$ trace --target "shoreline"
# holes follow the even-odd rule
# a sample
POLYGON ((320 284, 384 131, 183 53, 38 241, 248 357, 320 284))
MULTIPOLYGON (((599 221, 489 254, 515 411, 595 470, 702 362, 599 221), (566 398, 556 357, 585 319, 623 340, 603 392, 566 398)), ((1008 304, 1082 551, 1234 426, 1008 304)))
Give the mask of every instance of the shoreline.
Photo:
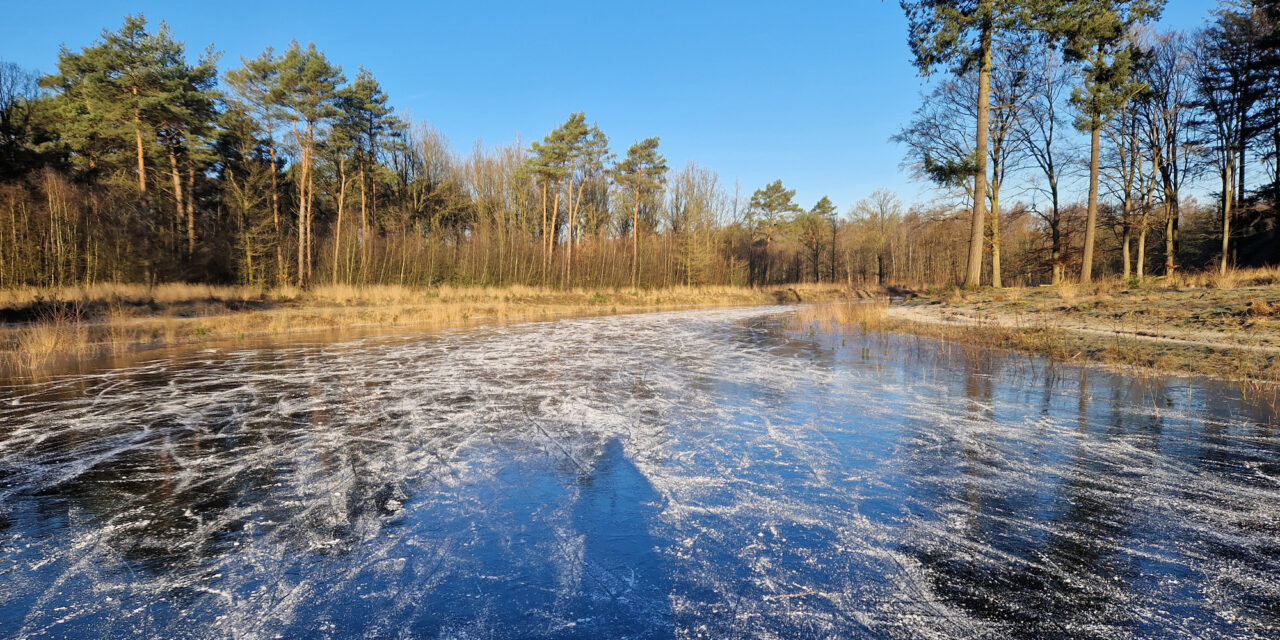
POLYGON ((1232 289, 1186 288, 1131 290, 1101 286, 1087 293, 1051 288, 986 290, 972 293, 921 297, 882 307, 881 317, 869 321, 878 329, 936 338, 953 342, 1032 353, 1067 362, 1096 364, 1165 374, 1203 376, 1245 383, 1280 384, 1280 286, 1273 285, 1232 289))
POLYGON ((274 340, 313 333, 400 329, 440 330, 494 323, 522 322, 688 309, 771 305, 792 302, 833 302, 864 295, 834 283, 753 288, 741 287, 677 287, 647 290, 581 289, 561 290, 514 286, 493 288, 319 287, 310 292, 250 290, 246 288, 166 285, 159 289, 127 285, 90 290, 66 290, 56 297, 33 293, 26 307, 12 304, 4 310, 10 317, 28 315, 32 321, 0 323, 0 377, 17 377, 166 348, 274 340))

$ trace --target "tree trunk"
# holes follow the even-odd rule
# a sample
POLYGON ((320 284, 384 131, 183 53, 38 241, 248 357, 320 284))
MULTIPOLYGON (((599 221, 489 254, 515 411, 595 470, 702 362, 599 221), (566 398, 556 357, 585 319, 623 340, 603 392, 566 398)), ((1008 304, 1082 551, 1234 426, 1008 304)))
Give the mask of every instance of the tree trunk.
POLYGON ((635 192, 635 199, 633 213, 632 244, 632 272, 631 285, 633 289, 638 288, 638 216, 640 205, 640 201, 641 189, 637 186, 635 192))
POLYGON ((545 256, 544 272, 549 272, 551 268, 552 258, 558 238, 558 209, 560 201, 562 186, 561 181, 557 180, 555 184, 555 192, 553 196, 553 202, 550 221, 549 233, 546 239, 547 245, 547 250, 545 256))
POLYGON ((1230 232, 1230 224, 1232 212, 1232 195, 1233 179, 1231 162, 1228 158, 1224 166, 1222 178, 1223 187, 1222 200, 1222 212, 1223 218, 1220 269, 1220 274, 1225 274, 1230 264, 1229 248, 1230 232))
POLYGON ((340 158, 338 165, 340 186, 337 205, 337 216, 335 224, 335 233, 332 272, 332 284, 338 284, 338 271, 341 242, 341 237, 347 179, 345 172, 345 158, 340 158))
POLYGON ((579 185, 578 190, 577 197, 573 199, 572 190, 572 182, 570 192, 571 198, 570 207, 568 241, 565 274, 566 287, 571 281, 573 270, 573 255, 576 242, 575 233, 576 226, 579 224, 579 211, 582 199, 582 193, 587 180, 584 178, 579 185))
MULTIPOLYGON (((147 188, 145 157, 145 153, 140 115, 135 111, 134 120, 139 190, 139 200, 141 209, 145 213, 149 207, 147 188)), ((133 94, 137 94, 136 87, 133 94)))
POLYGON ((542 236, 541 241, 543 254, 540 261, 542 266, 541 282, 545 287, 546 281, 546 266, 548 259, 546 251, 547 243, 549 211, 547 205, 548 179, 544 178, 542 186, 541 195, 542 223, 542 236))
POLYGON ((1062 255, 1061 226, 1060 222, 1055 211, 1054 218, 1050 224, 1051 242, 1052 284, 1057 285, 1062 282, 1065 270, 1062 255))
POLYGON ((366 265, 367 261, 367 248, 370 241, 369 234, 369 227, 368 223, 366 191, 367 187, 364 161, 362 157, 360 164, 360 182, 361 202, 360 206, 361 224, 360 255, 360 277, 361 281, 365 281, 367 277, 366 265))
POLYGON ((987 21, 982 27, 978 90, 976 145, 975 155, 977 162, 975 179, 968 264, 964 285, 970 289, 980 286, 985 225, 986 193, 990 98, 990 78, 992 63, 992 25, 987 21))
POLYGON ((1148 227, 1145 223, 1139 231, 1138 241, 1136 268, 1136 277, 1139 284, 1143 282, 1145 275, 1145 255, 1146 239, 1148 231, 1148 227))
POLYGON ((831 262, 830 278, 830 282, 835 283, 836 281, 837 263, 837 226, 833 221, 832 224, 831 262))
POLYGON ((195 170, 193 162, 188 153, 187 163, 186 215, 187 225, 188 257, 194 256, 196 236, 194 215, 194 192, 195 170))
POLYGON ((306 215, 306 279, 309 284, 312 280, 313 258, 314 251, 313 242, 314 223, 313 218, 314 187, 313 168, 314 146, 314 130, 313 125, 309 123, 307 129, 307 134, 309 149, 306 159, 307 198, 305 203, 306 215))
POLYGON ((176 143, 170 139, 167 148, 174 193, 175 215, 176 222, 180 224, 184 218, 184 205, 183 192, 177 158, 176 143))
MULTIPOLYGON (((1248 144, 1246 137, 1244 122, 1246 121, 1248 115, 1242 113, 1240 120, 1242 124, 1240 134, 1241 140, 1239 144, 1238 157, 1238 162, 1235 170, 1238 176, 1238 186, 1235 190, 1236 204, 1236 208, 1243 208, 1246 195, 1246 155, 1248 144)), ((1280 161, 1279 157, 1276 161, 1280 161)))
POLYGON ((992 261, 992 287, 998 289, 1002 288, 1001 246, 1000 223, 999 194, 999 184, 993 181, 991 191, 991 207, 989 212, 991 229, 992 261))
MULTIPOLYGON (((306 288, 306 229, 307 215, 306 211, 307 191, 307 182, 306 178, 308 149, 305 141, 301 141, 301 149, 300 168, 298 178, 299 201, 297 207, 297 228, 298 241, 297 264, 297 275, 296 280, 298 288, 306 288)), ((297 129, 295 121, 295 136, 297 136, 297 129)))
POLYGON ((1098 191, 1100 148, 1100 136, 1101 122, 1099 117, 1094 116, 1091 125, 1090 167, 1086 224, 1081 271, 1081 284, 1087 284, 1092 282, 1092 267, 1096 230, 1096 222, 1098 206, 1098 191))
POLYGON ((1126 220, 1122 225, 1122 278, 1124 282, 1128 282, 1131 276, 1131 239, 1132 233, 1131 226, 1126 220))
POLYGON ((277 286, 285 284, 287 278, 286 265, 284 255, 282 228, 280 218, 280 209, 278 179, 278 167, 272 127, 270 118, 267 118, 268 148, 271 165, 271 193, 273 220, 275 239, 275 250, 277 267, 276 280, 277 286))

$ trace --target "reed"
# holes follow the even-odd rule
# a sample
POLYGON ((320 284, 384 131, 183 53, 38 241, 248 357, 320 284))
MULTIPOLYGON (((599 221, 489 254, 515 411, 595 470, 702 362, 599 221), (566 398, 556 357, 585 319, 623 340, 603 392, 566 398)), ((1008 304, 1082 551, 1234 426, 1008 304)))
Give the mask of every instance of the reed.
POLYGON ((835 285, 794 285, 778 288, 753 288, 722 286, 651 289, 609 288, 552 289, 523 286, 495 287, 432 287, 325 285, 303 290, 291 287, 263 290, 249 287, 172 284, 151 287, 131 284, 102 284, 84 287, 0 291, 0 307, 31 320, 0 326, 0 366, 16 372, 30 372, 63 363, 153 347, 282 335, 299 332, 362 328, 420 327, 428 330, 487 322, 505 322, 697 307, 772 304, 798 296, 805 302, 848 298, 847 290, 835 285))

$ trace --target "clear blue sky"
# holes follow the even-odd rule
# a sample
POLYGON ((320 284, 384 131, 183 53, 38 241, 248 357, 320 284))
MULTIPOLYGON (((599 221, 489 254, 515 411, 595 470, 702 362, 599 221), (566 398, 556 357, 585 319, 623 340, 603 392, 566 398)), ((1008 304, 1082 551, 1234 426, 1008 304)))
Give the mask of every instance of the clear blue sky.
MULTIPOLYGON (((237 66, 241 56, 254 56, 269 44, 281 49, 291 40, 313 41, 351 76, 363 64, 381 81, 399 111, 437 127, 463 153, 479 138, 489 144, 538 139, 574 111, 582 110, 609 135, 617 152, 636 139, 657 134, 670 164, 677 169, 690 159, 717 171, 730 189, 737 178, 746 194, 776 177, 797 191, 797 199, 806 207, 827 193, 842 210, 877 187, 891 187, 909 202, 928 194, 898 168, 902 151, 888 140, 916 107, 923 83, 910 64, 905 21, 896 0, 848 0, 832 2, 411 2, 388 3, 288 2, 13 2, 6 12, 9 25, 0 46, 0 59, 45 72, 54 70, 59 44, 76 50, 96 40, 104 28, 117 29, 126 13, 142 11, 152 22, 165 20, 193 54, 211 43, 222 53, 221 68, 237 66)), ((1198 26, 1217 0, 1170 0, 1162 26, 1187 29, 1198 26)))

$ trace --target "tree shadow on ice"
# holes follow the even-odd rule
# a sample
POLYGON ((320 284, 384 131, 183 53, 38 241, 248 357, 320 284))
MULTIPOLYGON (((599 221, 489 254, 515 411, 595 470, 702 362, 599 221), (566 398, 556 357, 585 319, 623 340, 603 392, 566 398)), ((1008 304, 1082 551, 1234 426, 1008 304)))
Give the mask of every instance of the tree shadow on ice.
POLYGON ((641 638, 652 639, 674 638, 674 622, 669 600, 671 585, 657 539, 650 533, 650 526, 661 511, 661 498, 639 469, 625 455, 622 443, 616 437, 606 444, 590 475, 582 479, 573 517, 576 528, 584 537, 580 591, 571 609, 581 637, 641 638))

